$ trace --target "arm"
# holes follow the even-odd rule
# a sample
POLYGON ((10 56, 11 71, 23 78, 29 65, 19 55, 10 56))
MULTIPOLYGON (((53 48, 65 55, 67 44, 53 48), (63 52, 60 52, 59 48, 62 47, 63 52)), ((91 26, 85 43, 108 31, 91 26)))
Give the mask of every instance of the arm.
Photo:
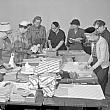
POLYGON ((64 41, 63 40, 59 42, 59 43, 55 48, 55 50, 57 50, 63 45, 64 41))
POLYGON ((27 32, 27 36, 29 48, 32 46, 32 41, 31 36, 31 32, 30 28, 27 32))
POLYGON ((43 32, 43 36, 41 37, 43 37, 42 42, 42 46, 45 47, 46 45, 46 30, 44 26, 43 32))
POLYGON ((55 48, 54 47, 55 51, 59 49, 63 44, 65 41, 66 36, 65 35, 64 31, 61 31, 61 35, 59 37, 59 42, 55 48))
POLYGON ((51 49, 52 48, 51 41, 52 40, 48 40, 49 48, 51 49))
POLYGON ((66 46, 68 46, 69 47, 72 42, 70 44, 69 39, 71 38, 71 34, 69 29, 66 41, 66 46))
POLYGON ((87 63, 87 65, 90 65, 92 62, 93 60, 92 53, 87 63))

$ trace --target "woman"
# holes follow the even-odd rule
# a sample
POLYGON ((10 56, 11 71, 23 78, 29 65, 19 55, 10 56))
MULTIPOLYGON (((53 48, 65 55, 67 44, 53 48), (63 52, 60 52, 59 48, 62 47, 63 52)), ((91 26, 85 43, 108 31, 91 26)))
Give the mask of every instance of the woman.
POLYGON ((52 22, 50 31, 48 39, 49 48, 53 50, 54 51, 62 50, 66 50, 65 41, 65 37, 66 39, 64 31, 60 29, 60 26, 58 22, 52 22))
POLYGON ((84 41, 85 40, 84 31, 83 29, 79 28, 80 24, 80 21, 77 19, 73 19, 71 23, 70 24, 70 28, 68 32, 67 42, 67 46, 68 46, 70 50, 82 50, 83 48, 82 49, 82 44, 84 41))

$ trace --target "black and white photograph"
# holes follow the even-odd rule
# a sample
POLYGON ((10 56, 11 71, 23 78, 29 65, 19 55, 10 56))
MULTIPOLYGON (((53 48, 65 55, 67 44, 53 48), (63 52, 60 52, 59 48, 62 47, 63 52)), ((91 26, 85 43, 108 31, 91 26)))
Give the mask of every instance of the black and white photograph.
POLYGON ((110 44, 110 0, 0 0, 0 110, 110 110, 110 44))

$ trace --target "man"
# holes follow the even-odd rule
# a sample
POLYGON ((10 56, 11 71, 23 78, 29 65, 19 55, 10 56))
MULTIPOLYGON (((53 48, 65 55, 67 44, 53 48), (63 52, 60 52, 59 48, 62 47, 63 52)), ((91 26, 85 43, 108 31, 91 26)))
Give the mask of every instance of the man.
MULTIPOLYGON (((109 53, 110 55, 110 33, 107 28, 106 26, 105 28, 105 22, 101 20, 96 20, 93 25, 99 34, 101 34, 102 37, 106 39, 107 43, 108 43, 109 53)), ((109 59, 110 61, 110 58, 109 59)))
POLYGON ((54 51, 62 50, 66 50, 65 41, 65 35, 64 31, 60 29, 60 26, 58 22, 52 22, 51 27, 51 31, 50 29, 48 40, 49 48, 53 50, 54 51))
POLYGON ((33 20, 33 25, 29 28, 27 36, 28 40, 28 41, 30 48, 35 45, 40 44, 42 49, 43 48, 45 47, 46 37, 46 31, 45 27, 41 25, 42 20, 40 16, 36 16, 33 20))
POLYGON ((85 38, 84 34, 84 30, 80 28, 79 29, 80 23, 81 22, 77 19, 73 19, 71 23, 69 24, 71 25, 70 28, 68 32, 67 42, 67 46, 68 46, 70 50, 82 50, 83 49, 82 46, 82 42, 83 42, 85 38))
POLYGON ((98 78, 98 81, 102 88, 104 95, 105 93, 105 91, 106 85, 108 81, 108 77, 109 63, 109 57, 108 44, 104 38, 98 34, 96 32, 94 27, 90 27, 86 29, 85 30, 85 35, 91 36, 88 38, 92 43, 91 49, 92 47, 91 55, 87 63, 86 67, 88 67, 88 65, 92 65, 91 66, 89 69, 89 70, 94 71, 98 78))
POLYGON ((28 52, 29 46, 27 36, 28 27, 30 26, 29 23, 30 22, 25 21, 21 21, 23 22, 19 23, 19 29, 16 31, 14 32, 13 30, 12 37, 13 35, 12 40, 13 50, 15 53, 15 63, 21 62, 23 59, 23 58, 27 58, 28 56, 28 52))

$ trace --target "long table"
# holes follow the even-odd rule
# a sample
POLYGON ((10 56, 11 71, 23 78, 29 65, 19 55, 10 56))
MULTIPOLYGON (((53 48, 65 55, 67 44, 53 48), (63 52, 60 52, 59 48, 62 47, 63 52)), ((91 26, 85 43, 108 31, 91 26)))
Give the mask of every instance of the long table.
MULTIPOLYGON (((12 105, 27 106, 34 106, 36 109, 36 107, 40 107, 41 109, 43 108, 47 108, 45 107, 49 108, 50 106, 50 108, 59 107, 57 108, 62 107, 80 107, 84 108, 89 107, 106 107, 108 106, 107 101, 106 99, 102 100, 85 99, 77 98, 65 98, 55 97, 55 96, 51 98, 47 97, 42 97, 44 98, 39 97, 39 99, 37 99, 36 103, 30 102, 10 102, 0 103, 2 106, 3 109, 4 107, 4 106, 8 105, 12 105)), ((78 51, 75 52, 77 53, 73 52, 70 56, 67 51, 61 51, 60 51, 59 55, 61 56, 64 55, 70 58, 78 55, 80 56, 84 55, 82 56, 85 56, 85 53, 81 51, 76 52, 78 51), (63 55, 61 52, 64 52, 64 53, 63 55), (68 53, 66 55, 65 52, 68 53)))

